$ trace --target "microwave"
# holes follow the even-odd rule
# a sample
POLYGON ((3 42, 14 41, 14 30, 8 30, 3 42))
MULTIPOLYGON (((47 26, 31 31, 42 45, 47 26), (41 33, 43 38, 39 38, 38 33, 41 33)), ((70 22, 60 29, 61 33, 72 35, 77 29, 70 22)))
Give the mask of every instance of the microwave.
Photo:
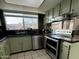
POLYGON ((65 30, 69 30, 67 29, 72 30, 79 30, 79 16, 75 17, 72 17, 71 20, 64 20, 63 23, 63 29, 65 30))

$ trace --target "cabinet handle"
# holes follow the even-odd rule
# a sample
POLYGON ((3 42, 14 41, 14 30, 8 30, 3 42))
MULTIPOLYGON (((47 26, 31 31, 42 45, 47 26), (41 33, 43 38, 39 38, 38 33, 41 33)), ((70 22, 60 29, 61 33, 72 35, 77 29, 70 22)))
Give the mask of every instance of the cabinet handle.
POLYGON ((74 11, 74 9, 72 9, 72 14, 74 11))
POLYGON ((69 46, 64 46, 67 48, 69 46))

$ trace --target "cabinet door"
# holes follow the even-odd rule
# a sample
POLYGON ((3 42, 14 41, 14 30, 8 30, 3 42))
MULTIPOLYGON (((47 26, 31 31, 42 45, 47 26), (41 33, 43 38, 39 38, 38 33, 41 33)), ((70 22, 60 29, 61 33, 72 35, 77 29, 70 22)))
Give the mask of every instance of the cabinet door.
POLYGON ((5 44, 4 49, 6 57, 8 58, 10 54, 9 45, 8 47, 8 42, 6 40, 5 44))
POLYGON ((72 13, 78 14, 79 16, 79 0, 72 0, 72 13))
POLYGON ((69 47, 70 45, 65 42, 62 42, 60 54, 60 59, 68 59, 69 47))
POLYGON ((49 22, 49 14, 48 16, 49 13, 47 11, 45 17, 44 22, 47 23, 49 22))
POLYGON ((22 38, 20 37, 11 37, 10 39, 9 37, 10 49, 11 54, 12 53, 22 51, 22 38))
POLYGON ((32 41, 31 36, 24 36, 22 41, 23 41, 22 45, 23 43, 23 49, 22 47, 23 51, 24 51, 32 49, 32 41))
POLYGON ((68 13, 70 9, 70 0, 63 0, 61 3, 61 8, 60 15, 65 14, 63 13, 68 13))
POLYGON ((50 9, 49 12, 49 19, 50 21, 53 17, 53 9, 50 9))
POLYGON ((7 43, 7 40, 5 40, 1 42, 0 47, 0 58, 3 59, 8 59, 9 57, 8 46, 6 43, 7 43))
POLYGON ((0 57, 1 59, 4 54, 3 47, 3 46, 4 45, 0 44, 0 57))
POLYGON ((56 7, 55 5, 54 12, 54 17, 60 16, 59 15, 59 3, 56 7))
POLYGON ((69 59, 79 59, 79 42, 75 42, 77 43, 72 43, 71 49, 70 52, 69 59))

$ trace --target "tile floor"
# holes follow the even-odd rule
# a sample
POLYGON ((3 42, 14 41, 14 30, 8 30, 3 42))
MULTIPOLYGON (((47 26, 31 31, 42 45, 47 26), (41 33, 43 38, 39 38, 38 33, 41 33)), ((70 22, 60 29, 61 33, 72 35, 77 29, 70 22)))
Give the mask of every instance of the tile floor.
POLYGON ((11 55, 10 59, 51 59, 49 55, 48 55, 44 49, 40 50, 34 51, 25 52, 17 54, 11 55))

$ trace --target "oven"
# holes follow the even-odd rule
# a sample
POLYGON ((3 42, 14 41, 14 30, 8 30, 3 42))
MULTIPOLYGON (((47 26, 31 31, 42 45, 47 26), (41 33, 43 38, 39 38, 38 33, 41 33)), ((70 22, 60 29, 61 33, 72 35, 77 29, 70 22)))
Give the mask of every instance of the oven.
POLYGON ((48 37, 50 36, 45 36, 46 40, 46 52, 47 52, 49 56, 51 56, 52 59, 58 59, 59 57, 59 51, 60 47, 59 49, 60 45, 60 40, 58 40, 54 38, 48 37))

